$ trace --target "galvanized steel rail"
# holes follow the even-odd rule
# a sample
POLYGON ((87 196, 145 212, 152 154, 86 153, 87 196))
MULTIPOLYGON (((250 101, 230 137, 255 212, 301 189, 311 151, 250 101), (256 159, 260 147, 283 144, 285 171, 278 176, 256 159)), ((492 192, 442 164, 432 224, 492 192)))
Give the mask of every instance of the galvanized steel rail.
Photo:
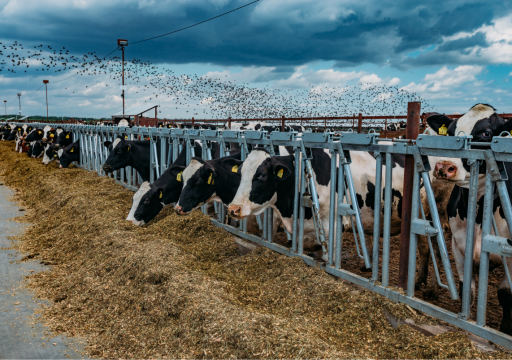
MULTIPOLYGON (((321 268, 329 273, 382 295, 396 302, 400 302, 512 350, 512 337, 485 326, 490 253, 502 256, 504 263, 512 254, 512 240, 500 237, 494 223, 493 204, 495 189, 500 198, 510 234, 512 231, 512 206, 504 181, 508 175, 502 171, 501 162, 512 162, 512 138, 495 138, 484 150, 471 148, 471 136, 455 136, 451 137, 420 135, 416 141, 391 141, 379 138, 378 134, 334 133, 295 133, 218 130, 194 130, 159 128, 80 125, 58 125, 72 132, 74 141, 80 140, 81 156, 79 167, 105 176, 102 166, 109 154, 102 142, 121 136, 134 140, 150 136, 151 183, 159 177, 177 157, 182 148, 187 150, 187 164, 194 155, 194 141, 202 141, 204 159, 211 159, 210 141, 221 144, 221 156, 229 155, 231 143, 238 143, 242 150, 242 160, 247 157, 250 145, 267 148, 272 156, 278 154, 277 146, 292 147, 295 158, 295 184, 296 190, 293 205, 294 220, 290 248, 274 243, 272 237, 272 209, 268 209, 258 221, 263 231, 262 237, 247 233, 246 221, 240 221, 237 227, 226 224, 226 211, 221 203, 216 205, 216 217, 211 219, 214 224, 238 236, 254 242, 287 256, 300 257, 309 265, 321 268), (440 250, 441 264, 434 263, 437 279, 441 287, 447 288, 452 299, 459 299, 430 179, 428 156, 437 156, 467 159, 470 166, 470 179, 467 234, 469 239, 474 237, 479 168, 483 162, 487 165, 480 269, 478 291, 476 322, 469 320, 473 256, 465 256, 465 273, 462 292, 462 312, 457 314, 414 297, 417 243, 418 234, 430 238, 435 238, 440 250), (392 154, 413 155, 415 162, 413 188, 408 279, 406 293, 389 287, 391 203, 392 166, 386 166, 385 175, 382 170, 383 158, 390 164, 392 154), (381 242, 381 217, 374 218, 372 255, 368 250, 351 174, 351 152, 371 151, 376 156, 375 209, 381 208, 383 174, 385 178, 383 229, 381 242), (309 181, 303 174, 314 176, 310 162, 312 148, 328 150, 331 157, 331 190, 330 195, 329 234, 326 238, 318 213, 319 205, 314 181, 309 181), (358 253, 372 273, 369 279, 343 269, 342 255, 344 251, 342 239, 344 217, 351 222, 358 253), (318 261, 304 254, 304 230, 305 210, 308 206, 312 209, 317 226, 316 231, 319 243, 328 254, 327 262, 318 261), (432 220, 426 221, 419 191, 425 191, 432 220), (447 281, 446 285, 440 282, 438 265, 442 265, 447 281), (382 245, 383 263, 379 265, 379 249, 382 245), (381 283, 378 277, 379 267, 382 272, 381 283), (160 139, 160 151, 156 150, 160 139), (494 236, 490 229, 494 225, 494 236)), ((120 170, 113 175, 118 183, 135 192, 142 181, 134 169, 127 168, 120 170)), ((466 241, 466 254, 473 254, 474 242, 466 241)), ((512 289, 510 275, 505 265, 506 274, 512 289)), ((47 124, 32 124, 42 128, 47 124)))

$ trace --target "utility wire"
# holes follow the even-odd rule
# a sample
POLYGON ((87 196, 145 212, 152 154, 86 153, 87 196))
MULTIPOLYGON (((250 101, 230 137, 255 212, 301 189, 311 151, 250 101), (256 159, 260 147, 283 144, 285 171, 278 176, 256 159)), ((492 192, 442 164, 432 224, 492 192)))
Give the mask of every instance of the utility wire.
POLYGON ((133 42, 130 43, 131 45, 151 40, 165 36, 185 30, 199 25, 210 21, 228 14, 234 12, 251 5, 259 1, 260 0, 256 0, 252 2, 245 5, 232 10, 216 16, 200 22, 180 29, 171 32, 156 36, 146 39, 133 42))

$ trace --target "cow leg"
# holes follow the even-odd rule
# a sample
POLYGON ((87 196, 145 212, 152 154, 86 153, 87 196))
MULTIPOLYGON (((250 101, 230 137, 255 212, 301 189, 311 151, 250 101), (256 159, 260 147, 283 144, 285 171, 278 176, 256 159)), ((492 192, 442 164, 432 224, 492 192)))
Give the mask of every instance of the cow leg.
POLYGON ((419 291, 421 284, 427 284, 428 272, 428 263, 430 255, 430 251, 428 243, 428 238, 424 236, 419 236, 417 245, 419 253, 418 269, 416 278, 415 283, 415 289, 419 291))

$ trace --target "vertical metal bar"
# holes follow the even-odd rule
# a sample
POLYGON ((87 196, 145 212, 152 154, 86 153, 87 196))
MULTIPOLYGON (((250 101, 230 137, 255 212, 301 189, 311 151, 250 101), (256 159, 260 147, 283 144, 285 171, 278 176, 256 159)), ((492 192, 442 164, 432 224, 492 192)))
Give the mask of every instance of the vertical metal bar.
POLYGON ((466 241, 464 267, 463 285, 462 294, 462 316, 466 318, 469 316, 471 301, 471 287, 473 271, 474 236, 475 227, 478 187, 479 161, 469 161, 470 165, 470 177, 469 196, 466 233, 466 241))
MULTIPOLYGON (((335 267, 336 269, 340 269, 341 267, 342 245, 343 231, 343 217, 338 211, 336 218, 336 244, 335 267)), ((344 153, 341 148, 338 150, 339 156, 339 162, 337 187, 338 191, 337 190, 338 196, 337 205, 342 203, 345 196, 345 184, 344 167, 343 165, 345 161, 344 153)))
MULTIPOLYGON (((409 268, 408 271, 407 296, 414 297, 415 285, 416 262, 417 242, 417 234, 411 231, 410 237, 409 258, 408 264, 409 268)), ((412 200, 411 209, 411 220, 418 219, 419 215, 420 191, 420 177, 417 171, 416 165, 414 165, 413 186, 412 200)), ((434 255, 432 252, 432 258, 434 255)))
POLYGON ((299 211, 299 219, 298 226, 299 224, 298 235, 298 246, 297 253, 302 256, 303 252, 304 229, 305 209, 303 201, 306 185, 306 177, 304 173, 304 160, 303 160, 306 155, 301 152, 301 159, 303 159, 299 162, 300 170, 301 183, 300 190, 300 197, 301 201, 299 211))
POLYGON ((267 237, 267 241, 271 243, 273 240, 273 209, 269 207, 267 210, 268 210, 268 221, 267 223, 268 227, 267 231, 268 231, 267 237))
POLYGON ((295 183, 293 215, 292 243, 292 251, 297 252, 297 233, 298 229, 297 228, 299 212, 299 206, 300 182, 299 184, 300 178, 300 150, 297 146, 295 149, 295 183))
MULTIPOLYGON (((476 320, 477 325, 481 326, 485 326, 486 320, 487 296, 488 292, 489 259, 491 255, 487 252, 481 250, 480 259, 478 289, 477 311, 476 320)), ((489 164, 487 164, 487 170, 485 184, 485 191, 483 208, 482 231, 482 239, 487 235, 491 234, 491 220, 494 216, 493 212, 494 188, 491 174, 489 168, 489 164)))
POLYGON ((443 265, 451 298, 454 300, 458 299, 458 294, 453 274, 446 244, 443 233, 435 198, 430 181, 429 174, 426 172, 421 172, 425 193, 427 197, 432 220, 436 229, 440 230, 437 234, 437 239, 439 250, 439 254, 442 260, 443 265))
POLYGON ((334 252, 335 222, 336 216, 336 183, 337 185, 336 177, 337 173, 336 169, 337 159, 337 151, 330 149, 331 161, 330 184, 330 200, 329 223, 328 248, 328 265, 333 266, 334 252))
POLYGON ((372 270, 372 278, 374 281, 378 281, 379 259, 380 233, 381 200, 382 196, 382 153, 375 153, 376 157, 376 171, 375 182, 374 211, 374 219, 373 242, 373 252, 372 257, 373 261, 372 270))
POLYGON ((392 153, 386 153, 385 180, 384 187, 384 208, 383 241, 382 274, 382 285, 385 287, 389 286, 389 272, 390 250, 390 233, 391 223, 392 189, 392 153))
POLYGON ((150 178, 149 180, 151 184, 154 182, 155 178, 153 169, 154 169, 155 156, 153 152, 153 138, 151 137, 149 141, 150 159, 150 178))

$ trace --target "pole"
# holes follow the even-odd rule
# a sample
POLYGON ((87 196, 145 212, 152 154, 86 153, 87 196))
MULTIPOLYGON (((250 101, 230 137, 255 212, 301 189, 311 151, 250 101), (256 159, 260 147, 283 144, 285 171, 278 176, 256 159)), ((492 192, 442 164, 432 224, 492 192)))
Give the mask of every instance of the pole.
POLYGON ((5 117, 6 115, 6 102, 8 101, 4 100, 5 110, 5 117))
POLYGON ((362 133, 362 113, 359 113, 358 116, 358 131, 357 131, 358 133, 362 133))
MULTIPOLYGON (((413 182, 415 165, 413 155, 405 155, 405 161, 402 210, 401 238, 400 243, 399 271, 398 286, 407 291, 408 265, 410 239, 412 206, 413 182)), ((409 141, 417 139, 419 132, 419 127, 421 108, 421 102, 408 102, 407 122, 406 137, 409 141)))
POLYGON ((21 93, 16 94, 18 95, 19 101, 19 114, 21 120, 21 93))
POLYGON ((282 116, 281 123, 281 131, 284 132, 285 128, 285 116, 282 116))
POLYGON ((47 123, 48 121, 48 98, 47 89, 47 85, 49 82, 49 80, 43 80, 44 85, 45 83, 46 93, 46 99, 47 115, 47 123))
POLYGON ((123 118, 124 120, 125 110, 125 95, 124 84, 125 86, 124 77, 124 60, 125 62, 124 55, 124 47, 125 46, 121 45, 122 55, 122 84, 123 88, 122 92, 123 104, 123 118))

